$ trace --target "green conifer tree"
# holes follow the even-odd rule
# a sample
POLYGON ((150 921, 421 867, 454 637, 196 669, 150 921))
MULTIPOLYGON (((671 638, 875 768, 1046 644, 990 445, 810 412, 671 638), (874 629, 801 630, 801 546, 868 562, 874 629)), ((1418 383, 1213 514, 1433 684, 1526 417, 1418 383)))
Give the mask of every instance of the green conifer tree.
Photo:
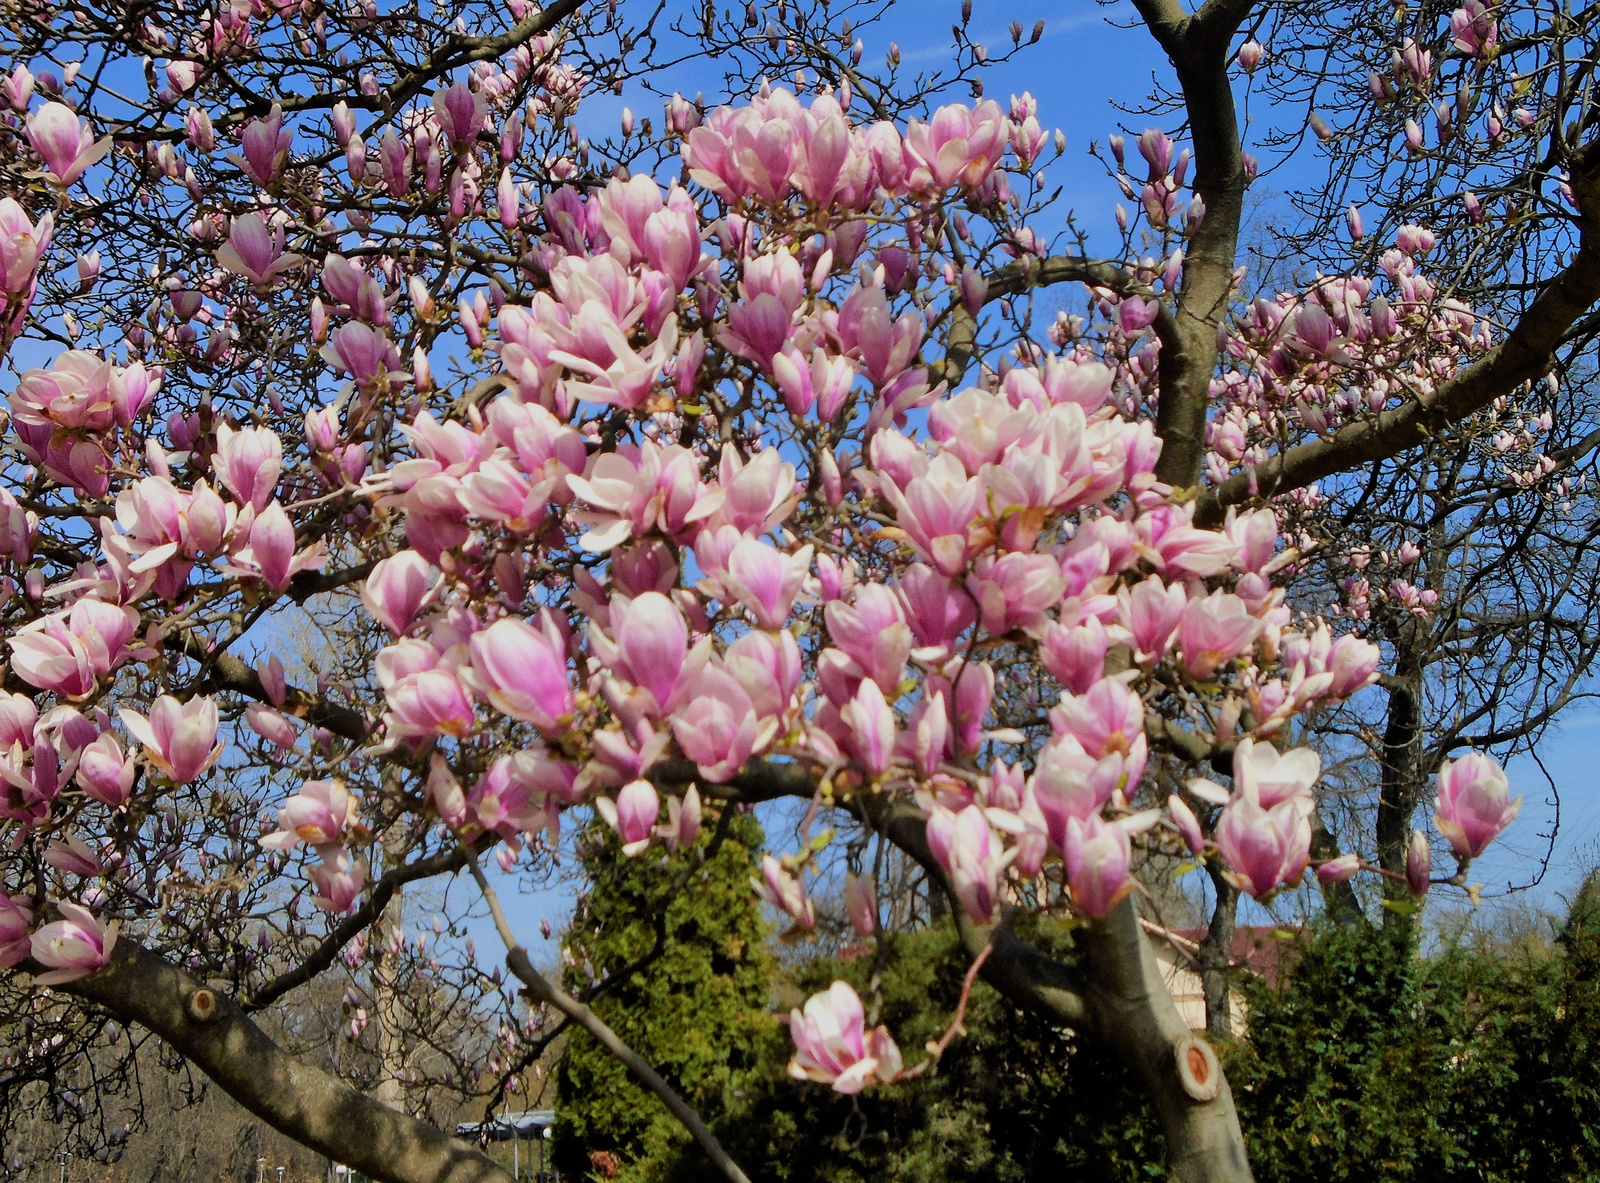
MULTIPOLYGON (((767 927, 749 881, 757 871, 764 838, 755 815, 744 812, 705 827, 696 846, 663 859, 659 846, 637 860, 625 857, 611 832, 596 824, 580 837, 581 860, 593 885, 580 901, 565 944, 575 964, 566 970, 566 986, 580 992, 605 982, 593 1009, 720 1132, 738 1119, 759 1063, 787 1033, 768 1010, 774 964, 765 943, 767 927)), ((577 1032, 569 1040, 558 1076, 554 1160, 564 1179, 615 1178, 628 1183, 704 1177, 709 1165, 665 1107, 590 1038, 577 1032)))

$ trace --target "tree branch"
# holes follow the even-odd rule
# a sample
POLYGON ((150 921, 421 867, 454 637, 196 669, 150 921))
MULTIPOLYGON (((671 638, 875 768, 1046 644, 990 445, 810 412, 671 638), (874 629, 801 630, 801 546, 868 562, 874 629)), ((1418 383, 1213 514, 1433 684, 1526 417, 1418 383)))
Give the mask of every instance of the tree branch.
POLYGON ((330 1074, 283 1051, 232 1000, 216 992, 127 937, 118 941, 110 966, 57 989, 102 1006, 123 1020, 145 1026, 200 1069, 232 1098, 285 1136, 385 1183, 511 1183, 510 1176, 484 1154, 428 1124, 386 1107, 330 1074))
POLYGON ((326 936, 313 953, 298 965, 280 975, 240 1004, 241 1012, 252 1013, 261 1010, 296 988, 307 983, 332 965, 341 950, 361 932, 377 920, 396 890, 407 883, 460 869, 468 860, 470 854, 459 848, 437 854, 396 868, 383 875, 369 890, 362 905, 343 920, 326 936))
POLYGON ((1267 460, 1252 473, 1239 473, 1199 496, 1194 524, 1212 529, 1223 521, 1227 508, 1265 496, 1280 494, 1352 468, 1391 457, 1420 444, 1547 372, 1564 332, 1600 298, 1600 141, 1594 142, 1575 158, 1572 185, 1582 211, 1580 249, 1570 264, 1543 289, 1503 341, 1471 365, 1439 384, 1434 391, 1373 417, 1353 422, 1327 437, 1308 442, 1267 460))

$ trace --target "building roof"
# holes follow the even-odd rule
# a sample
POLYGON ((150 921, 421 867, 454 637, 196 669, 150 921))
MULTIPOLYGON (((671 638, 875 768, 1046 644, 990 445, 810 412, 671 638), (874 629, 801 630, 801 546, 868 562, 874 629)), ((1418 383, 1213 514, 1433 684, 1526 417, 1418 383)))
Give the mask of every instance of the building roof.
POLYGON ((510 1140, 515 1137, 522 1138, 540 1138, 547 1129, 553 1125, 555 1114, 553 1109, 503 1113, 487 1117, 481 1122, 464 1122, 457 1125, 457 1136, 469 1139, 486 1139, 490 1141, 510 1140))
MULTIPOLYGON (((1292 949, 1293 941, 1300 933, 1299 926, 1263 925, 1257 926, 1241 925, 1235 928, 1230 953, 1231 961, 1264 979, 1269 986, 1277 986, 1279 975, 1287 965, 1292 949)), ((1208 929, 1201 927, 1174 930, 1175 934, 1198 945, 1205 941, 1208 929)))

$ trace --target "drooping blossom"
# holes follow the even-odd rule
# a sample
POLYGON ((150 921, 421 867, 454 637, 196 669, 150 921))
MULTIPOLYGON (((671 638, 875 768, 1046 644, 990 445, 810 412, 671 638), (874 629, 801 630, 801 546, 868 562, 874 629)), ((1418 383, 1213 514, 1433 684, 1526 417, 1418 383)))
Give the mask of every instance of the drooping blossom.
POLYGON ((607 824, 617 832, 623 843, 622 850, 625 855, 632 856, 641 853, 649 846, 660 811, 660 798, 650 781, 641 779, 632 781, 622 787, 614 801, 606 797, 596 798, 595 807, 607 824))
POLYGON ((35 985, 55 985, 78 980, 109 964, 117 939, 118 923, 115 919, 105 925, 83 906, 69 902, 59 902, 57 908, 63 918, 45 925, 32 934, 30 951, 34 960, 48 968, 46 973, 34 975, 35 985))
POLYGON ((854 1095, 868 1086, 893 1080, 902 1068, 902 1057, 887 1029, 881 1025, 868 1034, 864 1032, 864 1013, 859 996, 846 982, 836 981, 828 990, 808 998, 803 1012, 797 1008, 790 1013, 789 1027, 796 1049, 788 1067, 791 1077, 828 1085, 841 1094, 854 1095))

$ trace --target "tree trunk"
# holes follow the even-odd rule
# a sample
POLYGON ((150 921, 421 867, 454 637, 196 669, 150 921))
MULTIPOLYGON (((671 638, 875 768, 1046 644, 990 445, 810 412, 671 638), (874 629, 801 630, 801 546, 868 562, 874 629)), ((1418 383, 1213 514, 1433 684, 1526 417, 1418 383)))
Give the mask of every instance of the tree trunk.
POLYGON ((1090 976, 1086 993, 1092 1030, 1135 1070, 1162 1125, 1166 1141, 1169 1178, 1177 1183, 1249 1183, 1253 1180, 1235 1107, 1225 1075, 1203 1036, 1190 1032, 1166 987, 1160 963, 1140 925, 1131 895, 1106 917, 1085 929, 1090 976))

